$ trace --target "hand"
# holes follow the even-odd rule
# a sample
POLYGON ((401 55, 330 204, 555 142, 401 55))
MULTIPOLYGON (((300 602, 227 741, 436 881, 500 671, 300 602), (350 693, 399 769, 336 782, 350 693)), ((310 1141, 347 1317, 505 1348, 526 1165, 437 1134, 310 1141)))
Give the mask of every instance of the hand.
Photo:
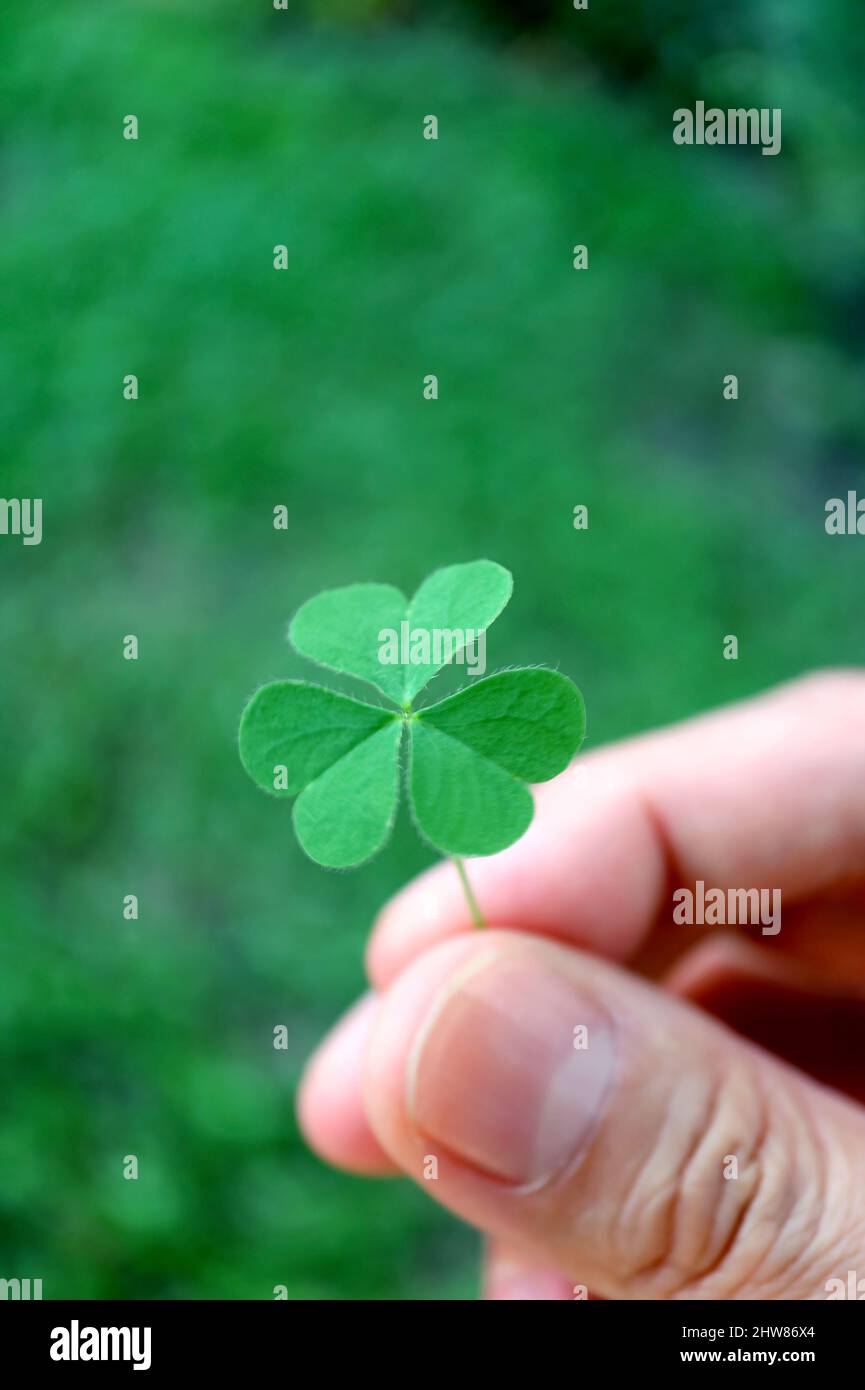
POLYGON ((308 1141, 329 1161, 358 1172, 405 1171, 437 1200, 492 1237, 485 1291, 495 1298, 572 1298, 577 1285, 611 1298, 821 1299, 830 1279, 865 1278, 865 936, 865 675, 851 672, 810 677, 746 704, 594 753, 538 792, 535 821, 521 842, 468 868, 490 930, 473 930, 455 870, 446 862, 419 878, 384 909, 367 952, 373 991, 344 1019, 309 1064, 298 1103, 308 1141), (673 924, 673 891, 700 879, 709 887, 781 890, 782 930, 765 936, 759 926, 698 927, 673 924))

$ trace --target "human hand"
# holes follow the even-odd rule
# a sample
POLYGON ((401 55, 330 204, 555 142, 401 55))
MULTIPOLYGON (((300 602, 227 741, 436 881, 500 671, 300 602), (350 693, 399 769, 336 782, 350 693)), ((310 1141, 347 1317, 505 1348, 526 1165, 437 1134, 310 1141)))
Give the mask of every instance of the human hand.
POLYGON ((414 882, 383 911, 367 952, 372 992, 344 1019, 309 1064, 298 1103, 308 1141, 329 1161, 361 1173, 405 1171, 439 1201, 492 1237, 486 1296, 502 1298, 572 1298, 577 1285, 612 1298, 825 1299, 828 1281, 865 1268, 865 1050, 865 675, 850 672, 811 677, 748 703, 594 753, 536 793, 536 818, 524 838, 502 854, 470 863, 471 880, 490 930, 474 931, 453 867, 443 863, 414 882), (782 930, 772 937, 753 926, 694 927, 673 924, 673 891, 701 880, 709 887, 781 890, 782 930), (574 1046, 579 1028, 587 1028, 588 1047, 574 1046))

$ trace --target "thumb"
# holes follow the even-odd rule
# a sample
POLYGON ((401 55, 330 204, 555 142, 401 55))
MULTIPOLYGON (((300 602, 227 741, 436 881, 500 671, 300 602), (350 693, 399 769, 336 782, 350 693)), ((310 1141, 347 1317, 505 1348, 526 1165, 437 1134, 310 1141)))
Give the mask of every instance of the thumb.
POLYGON ((446 941, 414 962, 386 993, 367 1054, 363 1092, 370 1121, 384 1149, 433 1197, 484 1231, 608 1298, 815 1299, 827 1297, 827 1281, 865 1267, 865 1191, 856 1176, 865 1160, 865 1112, 730 1032, 722 1025, 609 964, 561 946, 505 931, 446 941))

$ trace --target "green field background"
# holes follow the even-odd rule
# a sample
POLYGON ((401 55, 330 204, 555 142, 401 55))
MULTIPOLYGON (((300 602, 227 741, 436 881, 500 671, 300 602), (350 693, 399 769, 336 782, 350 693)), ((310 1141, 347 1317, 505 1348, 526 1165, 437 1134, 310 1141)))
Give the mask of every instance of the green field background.
POLYGON ((824 534, 824 502, 862 484, 865 237, 861 94, 865 39, 858 7, 838 0, 604 7, 315 3, 276 13, 268 2, 15 4, 0 18, 3 224, 0 237, 2 494, 44 498, 43 544, 0 538, 0 846, 0 1277, 43 1278, 45 1297, 268 1298, 279 1283, 295 1298, 445 1298, 475 1295, 478 1241, 405 1181, 364 1181, 328 1170, 299 1139, 292 1098, 305 1057, 328 1024, 363 988, 363 941, 378 906, 431 858, 402 816, 387 851, 355 874, 326 873, 304 859, 292 836, 289 806, 264 798, 241 771, 235 746, 239 711, 258 682, 309 672, 284 641, 289 615, 317 589, 369 578, 411 589, 435 566, 489 555, 514 571, 515 598, 488 638, 489 666, 551 661, 579 683, 587 701, 590 747, 749 694, 818 665, 862 662, 862 542, 824 534), (784 150, 679 148, 671 143, 672 108, 696 101, 782 107, 784 150), (140 896, 140 921, 122 920, 124 894, 140 896), (573 271, 571 247, 589 245, 590 270, 573 271), (439 142, 421 140, 426 113, 440 117, 439 142), (740 637, 739 662, 721 659, 726 633, 740 637), (740 400, 722 400, 722 378, 739 375, 740 400), (125 114, 139 116, 139 141, 120 138, 125 114), (141 399, 124 401, 120 382, 137 373, 141 399), (437 373, 441 399, 424 401, 420 382, 437 373), (120 657, 127 633, 140 639, 138 663, 120 657), (273 271, 274 244, 289 246, 289 270, 273 271), (139 1181, 122 1180, 125 1154, 140 1159, 139 1181), (275 1025, 287 1025, 289 1051, 273 1050, 275 1025), (589 530, 571 524, 578 503, 589 506, 589 530), (288 506, 288 530, 272 528, 276 505, 288 506))

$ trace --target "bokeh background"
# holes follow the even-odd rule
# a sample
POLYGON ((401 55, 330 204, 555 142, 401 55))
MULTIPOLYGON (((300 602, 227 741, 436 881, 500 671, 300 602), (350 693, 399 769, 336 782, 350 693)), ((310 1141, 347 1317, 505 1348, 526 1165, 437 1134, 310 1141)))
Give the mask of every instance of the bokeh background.
POLYGON ((865 248, 862 82, 865 36, 857 0, 632 0, 575 13, 567 2, 315 0, 278 13, 267 0, 23 4, 0 17, 2 494, 44 498, 42 546, 0 537, 0 846, 0 1277, 43 1278, 45 1297, 266 1297, 284 1283, 292 1297, 413 1299, 474 1296, 477 1240, 405 1181, 366 1182, 329 1171, 303 1148, 292 1110, 302 1060, 331 1020, 363 988, 363 940, 378 906, 431 858, 404 820, 379 860, 353 874, 327 874, 305 860, 291 836, 290 809, 259 794, 240 769, 234 743, 240 709, 258 682, 305 671, 284 640, 287 618, 317 589, 368 578, 412 588, 435 566, 488 555, 514 570, 515 598, 489 638, 491 665, 553 660, 585 690, 591 746, 746 695, 817 665, 863 661, 861 540, 825 536, 824 502, 862 484, 865 248), (783 108, 783 154, 673 146, 671 111, 695 102, 783 108), (121 918, 124 894, 140 895, 140 921, 121 918), (574 243, 589 245, 589 272, 571 268, 574 243), (739 662, 721 659, 724 634, 740 637, 739 662), (722 400, 722 377, 739 375, 739 402, 722 400), (121 379, 138 373, 141 399, 124 401, 121 379), (140 637, 138 663, 120 657, 126 633, 140 637), (427 113, 440 117, 439 142, 420 138, 427 113), (427 372, 440 376, 440 400, 421 398, 427 372), (138 143, 120 138, 127 113, 140 119, 138 143), (122 1180, 125 1154, 139 1156, 140 1180, 122 1180), (289 270, 272 269, 274 244, 288 244, 289 270), (572 528, 577 503, 590 507, 589 531, 572 528), (273 1050, 275 1025, 288 1026, 289 1051, 273 1050), (275 505, 289 507, 288 531, 272 528, 275 505))

